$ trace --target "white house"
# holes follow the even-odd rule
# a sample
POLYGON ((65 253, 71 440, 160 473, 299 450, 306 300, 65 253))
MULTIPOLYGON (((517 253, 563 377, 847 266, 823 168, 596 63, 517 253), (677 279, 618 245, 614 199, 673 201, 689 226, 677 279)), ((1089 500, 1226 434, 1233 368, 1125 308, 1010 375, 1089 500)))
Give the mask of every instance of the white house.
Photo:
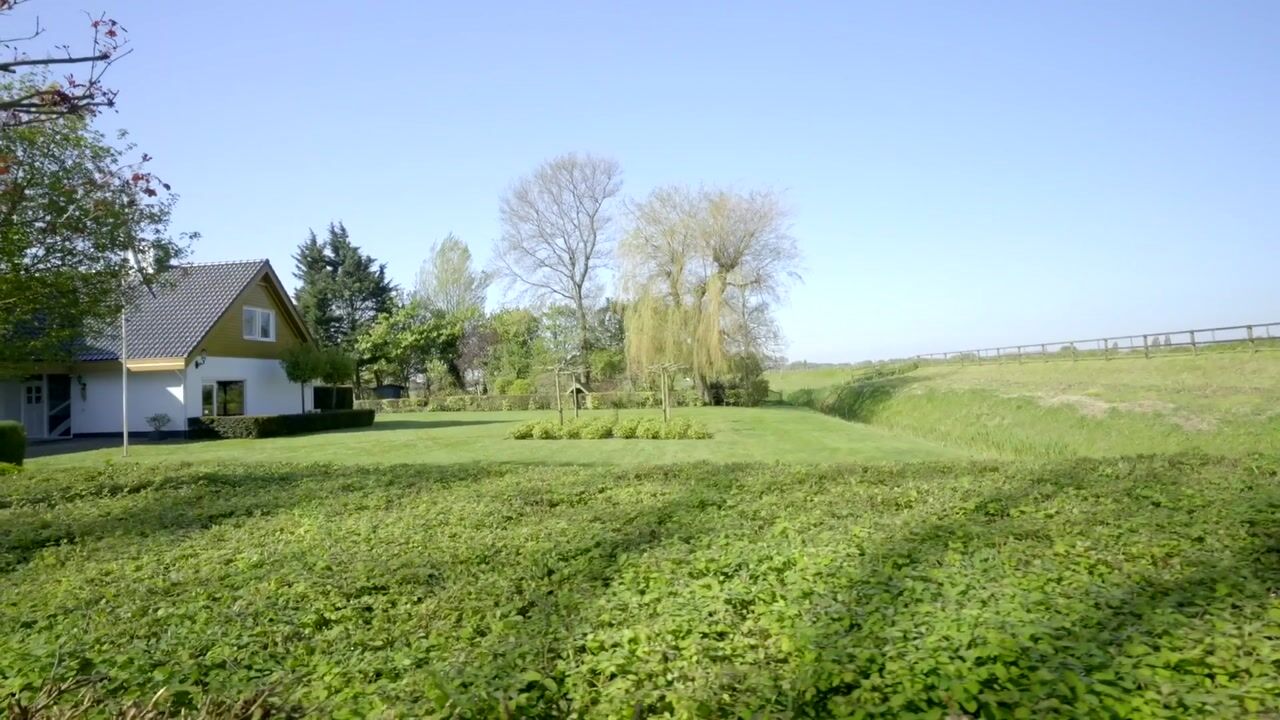
MULTIPOLYGON (((298 413, 313 409, 312 392, 288 380, 279 360, 288 347, 313 341, 299 313, 267 260, 183 265, 171 269, 152 295, 143 291, 127 313, 128 429, 131 434, 151 431, 146 418, 161 413, 172 419, 166 433, 184 433, 188 418, 213 415, 253 415, 298 413)), ((61 366, 47 366, 21 380, 0 380, 0 419, 21 421, 30 440, 119 435, 123 425, 120 328, 118 322, 98 336, 87 338, 75 361, 61 366)))

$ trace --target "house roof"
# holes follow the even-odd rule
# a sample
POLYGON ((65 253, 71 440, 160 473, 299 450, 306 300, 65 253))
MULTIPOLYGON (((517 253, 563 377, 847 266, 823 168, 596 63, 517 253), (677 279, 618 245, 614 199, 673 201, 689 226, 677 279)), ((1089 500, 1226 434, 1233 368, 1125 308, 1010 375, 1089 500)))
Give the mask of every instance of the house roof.
MULTIPOLYGON (((258 260, 181 265, 168 270, 156 284, 153 294, 140 287, 135 291, 134 300, 126 314, 128 325, 128 358, 186 357, 192 351, 235 300, 264 269, 275 279, 268 260, 258 260)), ((119 360, 120 356, 120 330, 117 322, 99 332, 90 334, 78 356, 81 361, 119 360)))

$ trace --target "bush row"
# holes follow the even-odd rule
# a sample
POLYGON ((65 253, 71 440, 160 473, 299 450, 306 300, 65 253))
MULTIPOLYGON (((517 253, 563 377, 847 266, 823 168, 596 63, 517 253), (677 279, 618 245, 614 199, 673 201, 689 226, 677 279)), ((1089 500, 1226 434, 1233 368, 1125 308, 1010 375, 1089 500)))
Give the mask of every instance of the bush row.
POLYGON ((192 437, 228 439, 233 438, 266 438, 372 425, 375 413, 368 409, 354 409, 300 414, 249 416, 229 416, 190 418, 188 422, 189 433, 192 437))
POLYGON ((526 422, 516 427, 511 436, 516 440, 531 439, 549 440, 554 439, 666 439, 670 440, 685 439, 710 439, 712 435, 705 426, 685 418, 680 418, 664 423, 654 418, 597 418, 593 419, 575 418, 562 425, 552 420, 526 422))
MULTIPOLYGON (((547 394, 517 395, 469 395, 463 395, 361 400, 355 402, 355 407, 390 413, 403 412, 502 411, 545 410, 556 408, 555 395, 547 394)), ((660 393, 642 391, 594 392, 587 395, 584 401, 585 409, 639 409, 661 407, 660 393)), ((700 395, 691 390, 672 392, 673 404, 678 407, 696 407, 704 404, 700 395)), ((572 400, 566 396, 562 402, 567 407, 572 408, 572 400)))
POLYGON ((0 421, 0 463, 7 463, 20 466, 24 460, 26 444, 25 430, 21 423, 10 421, 0 421))

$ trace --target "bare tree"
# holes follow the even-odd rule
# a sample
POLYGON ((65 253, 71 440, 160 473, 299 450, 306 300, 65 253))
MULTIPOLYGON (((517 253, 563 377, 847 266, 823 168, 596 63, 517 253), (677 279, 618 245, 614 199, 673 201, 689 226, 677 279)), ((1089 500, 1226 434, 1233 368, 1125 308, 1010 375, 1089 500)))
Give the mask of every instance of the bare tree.
MULTIPOLYGON (((0 52, 9 58, 0 60, 0 73, 12 75, 31 73, 44 81, 37 83, 3 83, 4 75, 0 75, 0 130, 54 120, 60 117, 93 115, 101 108, 114 107, 117 91, 104 86, 103 77, 112 65, 131 51, 126 50, 126 30, 115 20, 102 15, 88 17, 91 34, 90 49, 77 53, 68 46, 56 47, 56 52, 33 57, 22 51, 20 44, 41 36, 45 31, 37 16, 29 33, 21 36, 0 38, 0 52), (57 82, 48 76, 55 68, 68 70, 57 82)), ((27 4, 28 0, 0 0, 0 18, 6 17, 18 6, 27 4)))
POLYGON ((506 281, 508 288, 519 287, 524 293, 540 300, 565 301, 575 310, 578 338, 577 346, 584 364, 590 351, 588 308, 598 271, 609 261, 613 245, 611 208, 621 188, 621 168, 615 160, 571 153, 550 160, 516 183, 501 200, 500 215, 503 235, 495 242, 494 265, 497 275, 506 281))

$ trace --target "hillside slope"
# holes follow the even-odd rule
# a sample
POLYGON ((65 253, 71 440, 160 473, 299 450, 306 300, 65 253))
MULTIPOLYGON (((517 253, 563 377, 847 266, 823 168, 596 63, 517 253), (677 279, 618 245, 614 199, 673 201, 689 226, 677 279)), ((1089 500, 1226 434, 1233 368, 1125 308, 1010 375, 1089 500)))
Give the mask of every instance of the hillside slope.
MULTIPOLYGON (((892 376, 788 392, 786 400, 850 420, 865 423, 1000 457, 1053 457, 1173 452, 1191 450, 1236 454, 1280 448, 1280 353, 1264 352, 1106 361, 1012 363, 999 365, 927 365, 892 376)), ((793 387, 804 383, 793 373, 784 381, 793 387)))

